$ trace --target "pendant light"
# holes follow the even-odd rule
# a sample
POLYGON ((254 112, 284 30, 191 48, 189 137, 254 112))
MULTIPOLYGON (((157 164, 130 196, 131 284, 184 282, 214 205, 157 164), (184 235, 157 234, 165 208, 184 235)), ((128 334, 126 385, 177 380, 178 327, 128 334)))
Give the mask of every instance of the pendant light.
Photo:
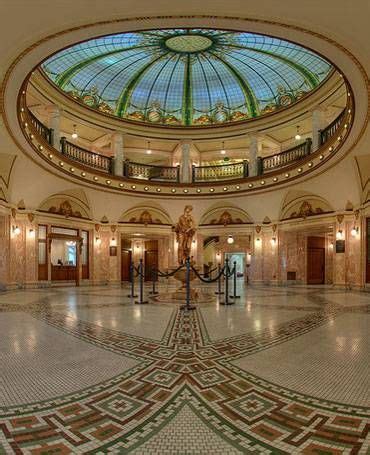
POLYGON ((78 137, 77 130, 77 126, 75 123, 73 126, 73 133, 71 135, 72 139, 77 139, 78 137))
POLYGON ((300 126, 298 124, 296 133, 295 138, 296 141, 301 140, 301 136, 299 130, 300 130, 300 126))

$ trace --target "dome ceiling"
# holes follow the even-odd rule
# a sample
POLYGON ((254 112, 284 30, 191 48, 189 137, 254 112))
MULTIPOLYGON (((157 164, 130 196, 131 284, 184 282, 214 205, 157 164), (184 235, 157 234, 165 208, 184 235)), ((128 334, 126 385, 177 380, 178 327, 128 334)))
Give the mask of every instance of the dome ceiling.
POLYGON ((125 33, 100 37, 74 45, 55 54, 44 62, 41 66, 46 75, 63 91, 92 108, 127 120, 172 126, 197 126, 222 124, 250 119, 279 110, 292 104, 317 87, 333 70, 331 64, 320 56, 303 47, 281 39, 253 33, 206 29, 164 29, 125 33))

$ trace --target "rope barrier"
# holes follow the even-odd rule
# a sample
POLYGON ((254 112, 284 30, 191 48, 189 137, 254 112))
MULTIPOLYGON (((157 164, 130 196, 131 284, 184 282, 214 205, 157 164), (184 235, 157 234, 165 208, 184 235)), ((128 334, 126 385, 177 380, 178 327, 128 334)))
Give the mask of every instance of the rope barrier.
POLYGON ((191 268, 196 275, 202 282, 207 283, 211 283, 216 282, 219 278, 219 276, 223 274, 224 268, 222 269, 221 270, 219 274, 213 279, 206 279, 202 277, 196 269, 192 266, 191 267, 191 268))

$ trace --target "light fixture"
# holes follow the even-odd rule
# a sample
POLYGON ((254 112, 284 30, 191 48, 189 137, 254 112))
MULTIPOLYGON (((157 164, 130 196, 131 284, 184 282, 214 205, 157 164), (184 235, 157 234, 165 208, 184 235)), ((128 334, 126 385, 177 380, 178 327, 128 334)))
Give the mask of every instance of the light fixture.
POLYGON ((359 231, 359 227, 353 226, 352 231, 351 229, 351 233, 352 237, 356 237, 358 235, 359 231))
POLYGON ((35 236, 35 232, 33 228, 30 228, 28 232, 29 237, 34 238, 35 236))
POLYGON ((225 156, 226 152, 224 145, 224 140, 222 143, 222 147, 220 152, 223 156, 224 154, 225 156))
POLYGON ((77 139, 78 137, 77 130, 77 126, 75 123, 73 126, 73 131, 71 135, 72 139, 77 139))
POLYGON ((19 235, 21 232, 20 228, 17 226, 13 226, 13 234, 15 235, 19 235))
POLYGON ((301 136, 299 132, 300 128, 299 124, 296 128, 297 128, 296 134, 295 136, 295 140, 301 140, 301 136))
POLYGON ((343 231, 340 229, 339 228, 336 234, 336 239, 338 240, 342 240, 343 238, 343 231))
POLYGON ((110 242, 110 246, 117 246, 117 242, 115 238, 113 236, 110 242))
POLYGON ((271 245, 274 246, 276 245, 276 237, 272 237, 270 240, 271 245))
POLYGON ((150 145, 150 141, 148 141, 147 149, 146 152, 147 154, 151 154, 152 152, 150 145))
POLYGON ((229 244, 233 244, 234 243, 234 239, 232 235, 229 235, 227 239, 227 243, 229 244))
POLYGON ((101 239, 98 235, 95 239, 96 245, 99 246, 101 245, 101 239))

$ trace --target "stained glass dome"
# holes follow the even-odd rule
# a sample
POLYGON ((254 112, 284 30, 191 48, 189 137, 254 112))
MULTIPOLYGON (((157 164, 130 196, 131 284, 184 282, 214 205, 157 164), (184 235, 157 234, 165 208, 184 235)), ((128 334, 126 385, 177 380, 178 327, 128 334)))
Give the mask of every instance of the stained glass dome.
POLYGON ((43 72, 64 92, 91 107, 106 113, 128 120, 173 126, 196 126, 222 124, 254 118, 282 109, 294 103, 321 84, 333 70, 332 65, 320 56, 301 46, 278 38, 252 33, 210 29, 163 29, 118 34, 100 37, 74 45, 55 54, 42 63, 43 72))

